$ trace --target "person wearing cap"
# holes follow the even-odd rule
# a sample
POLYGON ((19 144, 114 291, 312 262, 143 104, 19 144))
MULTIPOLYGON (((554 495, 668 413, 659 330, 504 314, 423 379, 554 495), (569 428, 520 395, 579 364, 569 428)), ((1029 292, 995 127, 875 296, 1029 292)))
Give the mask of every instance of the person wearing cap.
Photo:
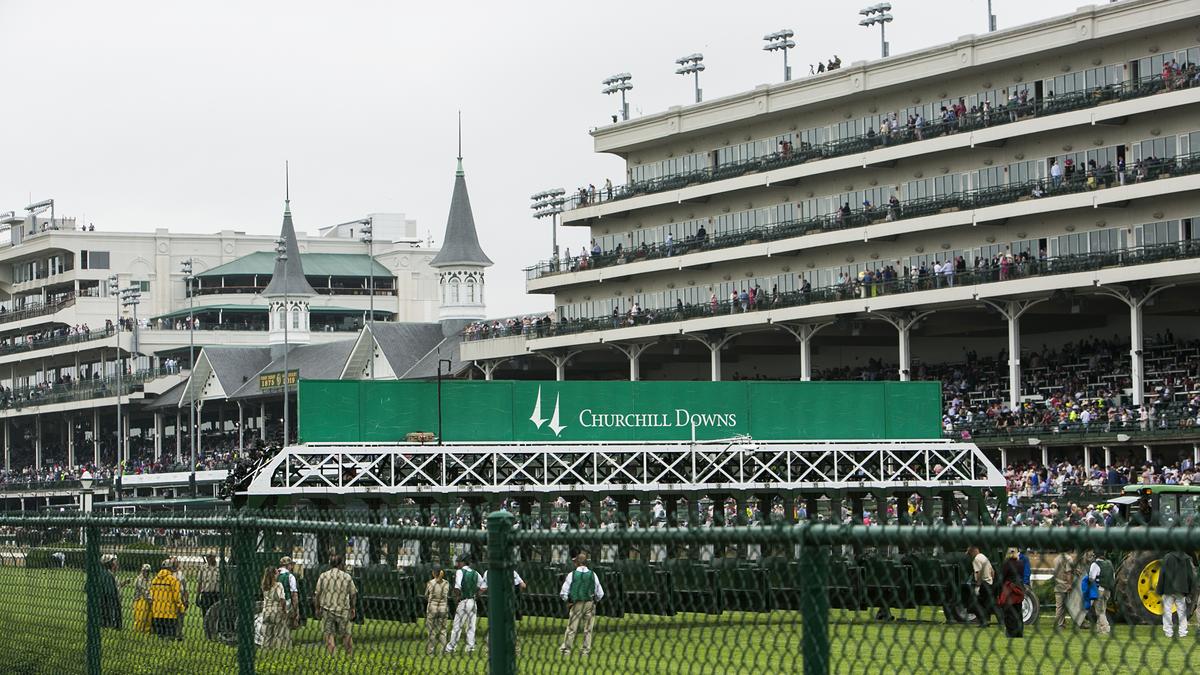
POLYGON ((1098 551, 1089 568, 1088 575, 1096 591, 1096 595, 1092 605, 1095 615, 1094 625, 1097 635, 1110 635, 1111 629, 1107 616, 1107 604, 1115 587, 1115 574, 1113 564, 1105 558, 1104 552, 1098 551))
POLYGON ((133 631, 140 633, 151 633, 151 605, 150 584, 152 567, 148 564, 143 564, 134 582, 134 597, 133 610, 134 618, 133 631))
POLYGON ((179 584, 180 596, 182 606, 175 629, 175 640, 183 641, 183 631, 185 623, 184 617, 188 608, 190 607, 190 596, 186 578, 183 572, 180 560, 176 557, 170 558, 172 572, 179 584))
POLYGON ((205 564, 197 574, 196 589, 201 620, 206 630, 206 637, 212 639, 213 635, 208 632, 208 623, 203 621, 209 609, 220 600, 220 577, 216 556, 209 552, 205 557, 205 564))
POLYGON ((465 628, 467 646, 466 650, 469 654, 474 651, 477 618, 476 597, 487 590, 486 576, 470 568, 468 556, 458 557, 453 592, 458 604, 453 621, 450 637, 445 649, 446 653, 454 653, 459 638, 465 628))
POLYGON ((431 578, 425 586, 425 597, 427 601, 426 627, 428 636, 427 655, 433 655, 446 646, 447 637, 446 619, 448 615, 448 601, 450 589, 449 583, 444 577, 444 570, 437 566, 431 573, 431 578))
POLYGON ((350 624, 355 619, 355 601, 357 593, 352 577, 345 571, 343 555, 333 555, 329 562, 330 567, 319 576, 314 594, 316 617, 322 621, 323 632, 327 650, 332 656, 336 651, 336 638, 341 637, 346 656, 352 656, 353 652, 350 624))
POLYGON ((101 613, 100 622, 102 627, 118 629, 122 629, 122 609, 118 583, 115 576, 117 569, 117 557, 112 554, 104 554, 100 560, 103 573, 100 578, 100 603, 101 613))
POLYGON ((588 557, 587 551, 580 551, 574 559, 576 567, 565 579, 559 595, 567 604, 569 617, 568 623, 560 649, 561 654, 569 654, 573 647, 576 634, 582 626, 583 636, 583 644, 579 654, 585 657, 590 651, 592 644, 595 615, 595 603, 603 599, 604 591, 597 575, 587 567, 588 557))
POLYGON ((185 608, 182 600, 179 582, 173 571, 173 560, 167 558, 162 563, 159 571, 150 584, 152 630, 159 639, 175 639, 178 634, 177 629, 179 618, 183 615, 185 608))
POLYGON ((299 604, 298 583, 294 573, 294 562, 290 556, 284 556, 280 559, 276 577, 284 589, 287 602, 289 622, 290 627, 294 629, 299 626, 299 604))

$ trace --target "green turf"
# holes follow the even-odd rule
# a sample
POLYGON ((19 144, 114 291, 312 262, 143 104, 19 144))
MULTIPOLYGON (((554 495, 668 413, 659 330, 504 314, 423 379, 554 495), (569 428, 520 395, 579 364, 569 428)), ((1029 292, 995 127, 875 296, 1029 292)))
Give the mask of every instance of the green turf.
MULTIPOLYGON (((1019 640, 1006 640, 1001 629, 946 625, 939 612, 929 608, 898 613, 901 620, 885 623, 872 620, 872 613, 834 610, 831 616, 832 673, 1105 673, 1190 672, 1200 664, 1196 633, 1184 639, 1168 641, 1157 626, 1114 626, 1112 636, 1103 639, 1081 631, 1054 632, 1046 615, 1019 640)), ((519 666, 522 673, 625 673, 643 675, 698 673, 800 673, 800 627, 797 614, 783 611, 766 614, 728 613, 718 616, 686 614, 668 618, 636 615, 598 621, 593 653, 584 658, 556 653, 565 621, 530 616, 518 624, 519 666)), ((0 672, 21 675, 83 672, 85 623, 82 573, 76 570, 0 568, 0 672)), ((473 655, 426 657, 423 625, 373 621, 354 627, 356 653, 353 660, 325 655, 318 624, 313 620, 296 633, 291 649, 258 652, 256 663, 259 673, 486 673, 486 620, 479 621, 479 649, 473 655)), ((103 630, 103 671, 107 673, 159 675, 236 672, 236 649, 204 640, 198 612, 189 611, 182 644, 132 633, 131 590, 126 588, 125 631, 103 630)))

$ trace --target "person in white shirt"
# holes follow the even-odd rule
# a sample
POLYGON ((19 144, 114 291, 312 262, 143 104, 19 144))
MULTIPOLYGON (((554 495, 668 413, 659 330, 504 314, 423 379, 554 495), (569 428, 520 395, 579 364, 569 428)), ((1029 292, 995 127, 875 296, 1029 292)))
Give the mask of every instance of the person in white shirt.
POLYGON ((595 620, 595 603, 603 598, 604 592, 598 576, 587 567, 588 555, 585 551, 580 551, 574 559, 576 567, 564 580, 559 596, 567 603, 569 614, 568 623, 560 649, 561 654, 569 654, 574 645, 576 634, 582 624, 583 642, 579 654, 584 657, 589 653, 592 645, 593 631, 595 620))
POLYGON ((475 641, 477 618, 476 597, 487 590, 486 576, 470 568, 468 556, 459 556, 453 591, 458 602, 452 626, 450 638, 445 648, 445 653, 453 653, 461 634, 466 631, 467 653, 475 651, 475 641))

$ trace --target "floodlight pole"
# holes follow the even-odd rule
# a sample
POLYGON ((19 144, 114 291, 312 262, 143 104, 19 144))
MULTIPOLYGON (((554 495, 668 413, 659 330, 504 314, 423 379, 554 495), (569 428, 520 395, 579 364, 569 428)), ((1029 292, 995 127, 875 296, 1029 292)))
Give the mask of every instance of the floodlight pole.
POLYGON ((194 315, 194 280, 193 259, 189 258, 182 263, 182 269, 184 273, 185 287, 189 302, 188 324, 189 342, 189 374, 187 383, 188 387, 190 464, 189 481, 190 493, 193 498, 198 497, 197 488, 196 469, 197 451, 198 447, 197 440, 195 394, 195 384, 192 379, 195 374, 194 315))
MULTIPOLYGON (((369 259, 368 263, 369 271, 368 279, 369 309, 369 317, 368 322, 372 329, 372 340, 374 340, 373 326, 374 318, 374 281, 373 232, 373 216, 359 222, 363 225, 361 230, 362 234, 361 241, 367 245, 369 259)), ((372 347, 372 353, 369 365, 369 376, 370 380, 375 380, 375 364, 374 351, 372 347)))
POLYGON ((118 275, 110 275, 108 280, 110 293, 116 297, 118 309, 116 337, 116 369, 117 373, 116 390, 116 412, 117 468, 118 472, 122 471, 121 460, 123 453, 122 430, 122 405, 121 396, 122 382, 121 347, 120 339, 122 319, 121 314, 122 306, 118 275))
POLYGON ((282 267, 282 283, 284 291, 284 339, 282 365, 283 405, 283 448, 288 447, 290 418, 289 407, 288 366, 289 334, 290 312, 287 279, 287 267, 286 262, 288 258, 285 238, 281 237, 277 242, 277 260, 285 263, 282 267))
POLYGON ((442 437, 443 433, 442 398, 442 367, 445 363, 447 375, 452 367, 452 362, 448 359, 439 359, 437 366, 437 401, 438 427, 437 442, 440 447, 443 443, 442 437))

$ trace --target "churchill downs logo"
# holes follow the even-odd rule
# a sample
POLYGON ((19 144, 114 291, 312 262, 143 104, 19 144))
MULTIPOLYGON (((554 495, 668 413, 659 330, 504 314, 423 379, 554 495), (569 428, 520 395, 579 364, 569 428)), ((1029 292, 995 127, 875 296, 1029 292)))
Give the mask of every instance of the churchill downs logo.
MULTIPOLYGON (((591 408, 582 408, 577 421, 582 428, 652 428, 737 427, 737 413, 693 413, 684 408, 676 408, 668 412, 651 412, 647 413, 635 412, 601 412, 591 408)), ((545 424, 558 438, 567 426, 560 422, 560 395, 556 393, 553 411, 548 420, 542 416, 542 392, 539 386, 530 419, 539 430, 545 424)))

